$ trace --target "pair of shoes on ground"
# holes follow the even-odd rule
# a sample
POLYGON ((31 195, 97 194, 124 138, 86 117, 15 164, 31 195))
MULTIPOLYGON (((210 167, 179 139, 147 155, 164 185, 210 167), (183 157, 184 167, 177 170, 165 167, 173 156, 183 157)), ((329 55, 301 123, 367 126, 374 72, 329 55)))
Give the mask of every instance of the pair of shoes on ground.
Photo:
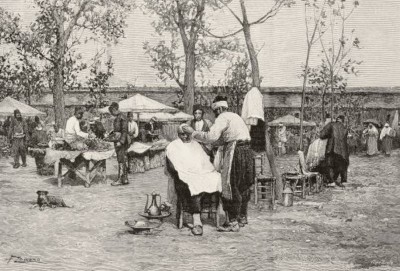
MULTIPOLYGON (((13 168, 16 169, 20 167, 20 165, 21 164, 14 164, 13 168)), ((23 167, 27 167, 27 164, 25 163, 24 162, 21 166, 23 167)))
POLYGON ((203 234, 203 226, 201 225, 198 225, 194 226, 191 230, 192 234, 196 236, 202 236, 203 234))

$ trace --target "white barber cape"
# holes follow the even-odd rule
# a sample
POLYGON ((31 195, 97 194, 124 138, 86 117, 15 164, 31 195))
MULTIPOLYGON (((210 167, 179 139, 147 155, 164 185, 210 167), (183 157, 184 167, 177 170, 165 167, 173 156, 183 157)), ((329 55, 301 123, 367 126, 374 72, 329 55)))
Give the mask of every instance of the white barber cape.
POLYGON ((192 197, 203 192, 207 193, 222 192, 221 174, 217 172, 212 164, 209 160, 209 156, 204 151, 200 144, 196 141, 192 141, 188 143, 183 143, 181 139, 178 138, 169 144, 166 149, 166 155, 174 167, 178 174, 180 180, 187 184, 192 197))

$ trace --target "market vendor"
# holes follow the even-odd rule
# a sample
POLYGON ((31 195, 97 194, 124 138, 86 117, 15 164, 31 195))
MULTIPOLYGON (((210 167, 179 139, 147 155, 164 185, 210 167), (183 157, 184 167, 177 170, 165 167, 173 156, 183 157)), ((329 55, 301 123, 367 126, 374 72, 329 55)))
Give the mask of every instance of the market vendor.
POLYGON ((80 122, 83 118, 84 110, 82 107, 76 107, 75 109, 74 116, 70 117, 67 122, 66 124, 65 133, 65 141, 69 144, 80 139, 85 139, 89 138, 89 133, 86 133, 82 131, 80 126, 80 122))
POLYGON ((32 133, 32 137, 30 138, 29 145, 30 147, 39 148, 40 148, 48 146, 49 141, 47 133, 43 128, 43 127, 41 123, 38 123, 32 133))
POLYGON ((222 191, 221 174, 216 171, 213 165, 209 160, 209 158, 199 143, 191 139, 190 135, 182 130, 184 124, 178 127, 178 139, 174 140, 167 146, 166 153, 167 161, 166 172, 169 176, 168 193, 170 203, 174 204, 177 200, 176 193, 179 193, 179 197, 183 197, 190 207, 189 211, 193 216, 193 224, 192 233, 195 235, 202 235, 203 229, 201 219, 201 204, 204 193, 214 193, 222 191))
POLYGON ((95 138, 103 139, 105 138, 106 130, 104 127, 103 123, 101 122, 99 117, 94 117, 90 123, 90 129, 94 134, 97 137, 95 138))
POLYGON ((123 185, 129 184, 128 178, 127 165, 127 151, 129 147, 130 143, 130 138, 128 134, 128 124, 127 120, 123 114, 119 111, 119 107, 118 103, 114 102, 109 106, 110 113, 115 117, 113 125, 113 132, 110 134, 109 139, 110 141, 114 142, 114 145, 117 156, 118 166, 118 178, 110 185, 114 186, 123 185))
POLYGON ((137 138, 139 134, 139 130, 138 125, 134 120, 133 118, 133 114, 132 112, 128 112, 127 116, 128 120, 128 134, 131 139, 131 144, 137 138))
POLYGON ((156 117, 152 117, 149 122, 150 123, 146 123, 144 128, 145 130, 145 138, 146 142, 152 142, 159 139, 159 124, 157 123, 157 119, 156 117))

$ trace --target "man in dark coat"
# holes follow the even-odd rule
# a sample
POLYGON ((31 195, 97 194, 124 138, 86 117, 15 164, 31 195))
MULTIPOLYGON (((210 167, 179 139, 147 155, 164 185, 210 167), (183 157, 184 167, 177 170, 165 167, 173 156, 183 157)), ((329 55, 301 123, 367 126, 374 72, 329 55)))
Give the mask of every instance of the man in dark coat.
POLYGON ((331 122, 326 125, 320 133, 320 139, 328 139, 326 148, 325 159, 327 170, 328 180, 330 183, 334 182, 338 186, 343 187, 342 183, 347 182, 347 171, 349 164, 349 154, 347 140, 348 133, 347 128, 343 125, 344 120, 344 116, 339 116, 336 120, 336 122, 331 122), (339 174, 341 178, 341 182, 338 181, 339 174))
POLYGON ((20 112, 17 108, 14 112, 14 118, 11 119, 11 121, 8 133, 9 139, 12 145, 12 149, 14 157, 14 168, 18 168, 20 165, 19 160, 20 155, 22 162, 22 167, 27 167, 26 160, 26 143, 29 139, 29 135, 28 126, 26 122, 22 117, 20 112))
POLYGON ((118 171, 118 179, 110 184, 114 186, 129 184, 127 174, 127 151, 129 147, 130 143, 130 138, 128 134, 128 122, 125 116, 119 111, 119 107, 118 103, 114 102, 109 106, 110 113, 115 117, 113 125, 113 133, 110 137, 110 141, 114 142, 115 151, 116 151, 119 170, 118 171))

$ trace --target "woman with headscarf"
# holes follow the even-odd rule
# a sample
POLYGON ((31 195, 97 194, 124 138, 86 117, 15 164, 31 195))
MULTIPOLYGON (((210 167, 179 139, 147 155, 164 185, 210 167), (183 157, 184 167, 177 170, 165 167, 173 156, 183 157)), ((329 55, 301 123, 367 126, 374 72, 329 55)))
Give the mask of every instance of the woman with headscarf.
POLYGON ((378 154, 378 149, 377 145, 379 133, 376 127, 371 123, 367 126, 369 127, 363 132, 366 134, 367 138, 367 155, 369 156, 373 156, 378 154))
POLYGON ((382 142, 382 151, 386 156, 390 156, 390 155, 392 148, 392 142, 393 138, 395 135, 395 131, 390 127, 388 123, 386 123, 383 128, 380 135, 380 139, 382 142))

